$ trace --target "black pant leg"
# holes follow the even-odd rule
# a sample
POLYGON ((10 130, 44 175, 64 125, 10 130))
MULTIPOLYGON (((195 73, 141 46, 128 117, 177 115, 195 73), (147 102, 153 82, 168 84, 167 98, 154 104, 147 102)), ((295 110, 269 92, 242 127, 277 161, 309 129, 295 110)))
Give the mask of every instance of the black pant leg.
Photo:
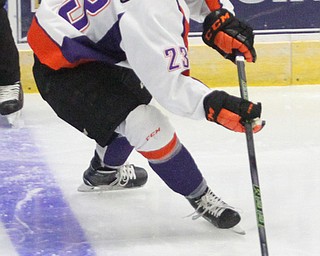
POLYGON ((13 84, 20 80, 20 72, 19 57, 18 50, 15 44, 7 14, 6 10, 2 7, 0 10, 0 86, 3 85, 13 84))
POLYGON ((66 68, 58 70, 54 70, 41 63, 35 55, 33 70, 34 77, 37 87, 42 97, 51 107, 59 117, 77 129, 96 141, 102 147, 106 146, 114 136, 114 132, 117 126, 124 120, 130 112, 140 105, 149 103, 152 97, 145 87, 141 87, 140 80, 131 69, 116 66, 112 66, 99 62, 84 63, 74 68, 66 68))

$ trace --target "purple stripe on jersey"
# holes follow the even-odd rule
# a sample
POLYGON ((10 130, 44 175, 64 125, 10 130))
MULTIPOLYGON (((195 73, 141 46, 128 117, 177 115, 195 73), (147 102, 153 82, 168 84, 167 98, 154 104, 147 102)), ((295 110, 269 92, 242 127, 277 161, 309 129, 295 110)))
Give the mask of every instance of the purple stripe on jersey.
POLYGON ((0 218, 18 254, 23 256, 36 255, 95 255, 78 222, 71 210, 67 202, 63 199, 63 195, 59 187, 35 144, 30 136, 30 132, 26 128, 16 129, 5 129, 1 128, 0 145, 0 218))
POLYGON ((111 56, 115 59, 119 59, 117 60, 122 61, 126 60, 126 56, 124 52, 120 47, 120 44, 122 39, 119 26, 119 21, 122 15, 118 15, 118 21, 114 23, 112 27, 110 28, 106 34, 97 44, 97 45, 101 50, 109 56, 111 56))
POLYGON ((83 60, 89 60, 107 62, 105 63, 113 64, 117 63, 126 59, 126 57, 123 51, 117 51, 117 49, 110 49, 103 45, 99 45, 92 42, 91 40, 84 36, 80 36, 82 37, 72 38, 65 37, 61 49, 61 50, 65 58, 71 63, 81 62, 83 60))
MULTIPOLYGON (((75 38, 71 38, 65 37, 61 49, 64 56, 69 62, 74 63, 78 62, 82 60, 92 60, 105 62, 109 64, 115 64, 121 61, 126 60, 126 56, 124 52, 120 47, 121 37, 119 26, 119 20, 109 29, 105 36, 96 43, 95 43, 88 38, 84 36, 79 37, 75 38)), ((119 14, 119 19, 121 16, 119 14)))

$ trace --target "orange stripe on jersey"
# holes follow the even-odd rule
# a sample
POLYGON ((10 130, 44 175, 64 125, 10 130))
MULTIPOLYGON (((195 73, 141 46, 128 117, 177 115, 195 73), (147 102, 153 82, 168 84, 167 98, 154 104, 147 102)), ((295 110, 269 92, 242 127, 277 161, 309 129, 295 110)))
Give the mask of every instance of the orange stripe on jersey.
POLYGON ((149 160, 159 160, 164 158, 168 156, 172 153, 173 153, 176 146, 178 142, 178 139, 176 134, 175 133, 171 141, 166 145, 160 149, 159 150, 151 151, 139 151, 139 153, 140 153, 149 160))
POLYGON ((183 70, 182 75, 186 76, 190 76, 190 69, 188 69, 184 71, 183 70))
POLYGON ((187 20, 184 12, 181 6, 179 6, 179 9, 180 11, 183 15, 183 22, 184 30, 182 35, 184 40, 184 43, 187 49, 188 49, 188 35, 190 30, 190 26, 188 20, 187 20))
MULTIPOLYGON (((181 6, 178 3, 179 11, 182 13, 183 17, 183 24, 184 30, 182 34, 182 35, 186 49, 188 50, 189 46, 188 39, 188 35, 190 31, 190 25, 187 18, 186 19, 185 13, 181 6)), ((190 76, 190 69, 188 69, 184 71, 181 73, 185 76, 190 76)))
POLYGON ((55 70, 57 70, 63 67, 71 67, 76 66, 76 64, 70 63, 63 55, 60 48, 47 34, 41 27, 34 16, 32 23, 28 32, 28 42, 34 53, 39 58, 40 62, 46 65, 55 70))
POLYGON ((211 11, 212 11, 222 8, 222 6, 219 0, 205 0, 205 1, 207 5, 210 10, 211 11))

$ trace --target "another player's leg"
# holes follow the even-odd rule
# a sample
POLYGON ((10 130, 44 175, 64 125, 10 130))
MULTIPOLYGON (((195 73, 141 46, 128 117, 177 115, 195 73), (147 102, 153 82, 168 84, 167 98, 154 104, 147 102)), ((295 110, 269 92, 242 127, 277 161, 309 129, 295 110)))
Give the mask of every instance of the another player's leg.
POLYGON ((148 177, 146 170, 142 168, 126 162, 133 149, 125 137, 117 136, 107 147, 102 147, 97 144, 95 152, 88 168, 83 175, 83 183, 77 190, 83 192, 91 191, 114 190, 142 187, 147 181, 148 177))
POLYGON ((5 116, 12 115, 20 110, 23 106, 23 93, 22 88, 20 82, 20 71, 19 58, 18 51, 13 38, 6 10, 0 5, 0 50, 1 48, 0 57, 1 60, 0 65, 0 114, 5 116))
POLYGON ((154 107, 147 105, 141 105, 131 112, 127 118, 125 123, 122 123, 119 128, 119 132, 126 135, 127 138, 143 156, 147 158, 151 167, 168 186, 174 191, 184 196, 195 209, 195 218, 202 216, 216 227, 225 229, 232 228, 240 222, 240 216, 236 210, 223 201, 207 186, 206 182, 189 152, 179 140, 173 128, 165 116, 158 110, 154 107))

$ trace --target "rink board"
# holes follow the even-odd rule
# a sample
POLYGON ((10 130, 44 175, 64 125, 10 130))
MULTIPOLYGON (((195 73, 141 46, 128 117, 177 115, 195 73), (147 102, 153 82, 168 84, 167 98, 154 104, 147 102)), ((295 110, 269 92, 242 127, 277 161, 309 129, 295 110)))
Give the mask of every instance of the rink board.
MULTIPOLYGON (((255 86, 281 86, 311 84, 319 84, 320 82, 320 50, 320 42, 315 40, 311 41, 275 42, 257 43, 256 47, 258 58, 255 64, 247 63, 247 78, 250 85, 255 86)), ((201 44, 197 45, 191 45, 189 51, 189 56, 191 63, 191 76, 195 77, 211 87, 237 86, 238 85, 235 65, 229 61, 222 58, 216 51, 212 50, 204 45, 201 44)), ((37 91, 32 74, 33 54, 31 50, 20 50, 20 57, 22 82, 25 92, 33 93, 37 91)))
MULTIPOLYGON (((262 86, 273 85, 280 86, 310 84, 320 84, 320 62, 320 16, 313 10, 318 10, 320 6, 320 0, 274 0, 270 1, 262 0, 241 0, 232 2, 238 18, 247 22, 254 28, 255 36, 255 45, 258 55, 257 63, 247 65, 247 73, 249 85, 262 86)), ((232 63, 223 59, 218 53, 201 43, 201 38, 202 25, 192 20, 190 24, 190 40, 189 57, 191 61, 191 75, 211 87, 237 86, 236 68, 232 63), (196 45, 192 40, 198 37, 196 45)), ((8 11, 11 25, 17 43, 26 44, 28 30, 33 16, 40 4, 41 0, 34 0, 26 1, 9 1, 8 11)), ((31 51, 25 48, 21 53, 21 60, 22 80, 25 92, 37 92, 31 71, 33 61, 31 51)))
MULTIPOLYGON (((254 64, 251 63, 247 64, 247 77, 250 85, 259 86, 299 85, 304 84, 319 84, 320 80, 320 65, 319 61, 320 55, 320 41, 304 41, 302 42, 282 42, 262 43, 256 44, 257 60, 254 64)), ((205 46, 195 46, 190 48, 191 70, 191 75, 198 78, 211 87, 220 86, 232 86, 237 85, 236 66, 232 63, 224 60, 218 53, 211 51, 205 46)))

